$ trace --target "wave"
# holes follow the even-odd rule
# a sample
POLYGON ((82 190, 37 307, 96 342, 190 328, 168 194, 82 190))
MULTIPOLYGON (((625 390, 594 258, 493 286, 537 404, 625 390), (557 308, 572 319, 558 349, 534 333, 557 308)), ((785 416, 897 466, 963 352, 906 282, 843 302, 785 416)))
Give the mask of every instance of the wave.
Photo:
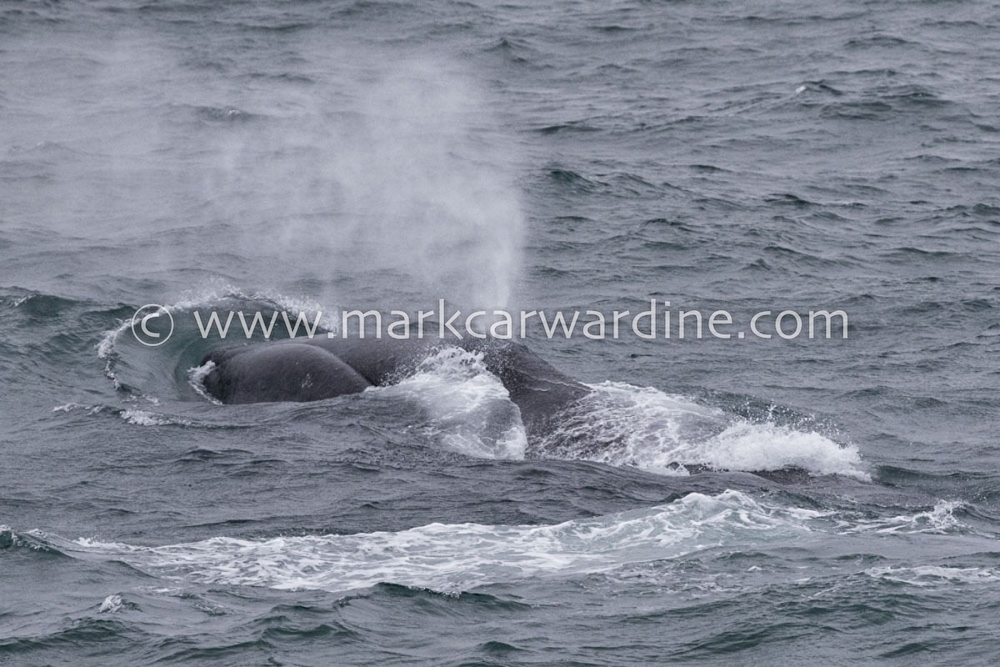
POLYGON ((965 508, 965 504, 959 501, 947 501, 941 500, 930 510, 911 514, 903 514, 891 517, 872 518, 856 517, 842 519, 840 524, 844 531, 850 533, 872 533, 889 534, 902 533, 906 534, 925 533, 940 534, 969 529, 954 515, 956 511, 965 508))
POLYGON ((697 403, 683 396, 670 395, 654 388, 644 388, 616 382, 606 382, 592 387, 594 391, 565 416, 559 429, 547 438, 541 449, 548 456, 596 461, 618 466, 631 466, 661 474, 687 475, 686 466, 706 466, 721 470, 744 471, 775 471, 791 467, 801 468, 815 475, 843 475, 866 481, 871 478, 864 470, 857 446, 839 444, 819 433, 771 422, 755 423, 697 403))
MULTIPOLYGON (((173 388, 159 385, 155 380, 171 374, 176 361, 192 359, 183 369, 188 384, 195 393, 207 398, 200 389, 195 365, 210 348, 192 323, 193 318, 175 316, 199 310, 236 311, 272 310, 286 312, 292 319, 303 313, 311 323, 315 313, 321 313, 317 330, 323 333, 339 331, 338 308, 325 308, 316 301, 268 290, 247 292, 232 284, 221 280, 214 280, 199 289, 184 292, 175 303, 162 305, 162 309, 172 317, 177 329, 164 346, 154 348, 141 346, 131 335, 132 318, 121 319, 115 328, 104 331, 96 347, 97 357, 104 362, 104 374, 112 383, 116 391, 124 392, 131 398, 172 394, 173 388), (168 359, 172 354, 178 359, 168 359), (198 342, 190 346, 190 341, 198 342)), ((237 334, 230 330, 229 337, 234 339, 237 334)), ((274 332, 280 336, 282 330, 279 326, 274 332)))
MULTIPOLYGON (((302 313, 310 314, 319 312, 324 314, 319 321, 320 330, 324 332, 339 332, 338 308, 327 309, 314 300, 282 294, 281 292, 266 290, 247 293, 237 286, 224 281, 213 281, 200 289, 184 292, 176 303, 162 306, 164 310, 172 315, 179 312, 189 312, 201 308, 226 309, 241 306, 267 307, 288 312, 290 316, 302 313)), ((105 332, 97 346, 98 358, 108 359, 115 351, 122 333, 129 330, 132 325, 131 319, 123 319, 116 328, 105 332)))
POLYGON ((340 591, 391 583, 446 592, 457 592, 489 584, 542 576, 563 576, 604 571, 628 564, 674 558, 691 552, 726 544, 794 539, 809 532, 803 522, 821 514, 811 510, 763 505, 739 491, 726 491, 716 496, 693 493, 668 505, 546 526, 494 526, 479 524, 431 524, 397 532, 291 537, 256 540, 216 537, 199 542, 150 547, 80 538, 62 548, 85 556, 121 560, 150 574, 203 584, 259 586, 281 589, 313 589, 340 591))
POLYGON ((931 565, 908 566, 883 566, 866 569, 864 573, 873 578, 924 588, 938 586, 951 588, 958 584, 971 584, 992 583, 1000 581, 1000 571, 996 568, 972 567, 962 567, 931 565))
MULTIPOLYGON (((342 535, 333 534, 247 539, 219 536, 200 541, 159 546, 142 546, 84 538, 70 541, 35 530, 22 536, 0 525, 0 548, 23 548, 80 559, 119 561, 146 573, 181 584, 253 586, 285 590, 315 589, 336 592, 393 584, 453 594, 486 585, 515 582, 538 577, 564 577, 629 571, 632 566, 668 561, 704 552, 723 553, 752 544, 756 552, 814 544, 816 539, 846 539, 845 545, 870 527, 846 512, 799 507, 761 500, 733 489, 714 495, 691 493, 668 504, 549 525, 490 525, 474 523, 433 523, 396 532, 385 531, 342 535)), ((873 577, 905 580, 918 586, 946 581, 976 583, 996 580, 996 571, 912 563, 872 566, 863 571, 873 577)), ((909 540, 926 531, 922 523, 928 512, 919 511, 908 517, 889 519, 903 524, 888 538, 909 540)), ((957 521, 942 529, 952 534, 966 529, 957 521)))

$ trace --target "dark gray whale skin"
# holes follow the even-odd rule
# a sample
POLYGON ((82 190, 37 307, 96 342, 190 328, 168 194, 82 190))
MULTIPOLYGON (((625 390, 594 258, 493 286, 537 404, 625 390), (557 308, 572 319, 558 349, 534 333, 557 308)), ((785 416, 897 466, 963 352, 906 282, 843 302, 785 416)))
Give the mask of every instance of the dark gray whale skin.
POLYGON ((443 346, 453 346, 482 354, 485 367, 500 380, 519 409, 528 436, 536 435, 544 429, 554 415, 590 392, 589 388, 560 372, 522 344, 499 339, 466 339, 410 338, 401 340, 388 338, 319 338, 293 339, 232 347, 213 351, 202 360, 202 365, 211 361, 214 365, 202 380, 206 391, 222 403, 231 404, 290 401, 295 402, 313 401, 360 392, 370 386, 391 385, 413 373, 421 362, 443 346))

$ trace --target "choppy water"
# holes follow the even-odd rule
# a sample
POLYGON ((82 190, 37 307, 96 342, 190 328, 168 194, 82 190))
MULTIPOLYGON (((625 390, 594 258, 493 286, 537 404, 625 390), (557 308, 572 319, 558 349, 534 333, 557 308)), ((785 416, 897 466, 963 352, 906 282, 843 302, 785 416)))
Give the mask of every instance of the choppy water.
POLYGON ((656 3, 627 0, 609 3, 3 2, 0 13, 0 663, 14 665, 183 663, 213 665, 439 664, 443 665, 802 664, 994 664, 1000 600, 999 319, 1000 233, 999 5, 984 3, 656 3), (218 406, 200 396, 190 370, 216 342, 201 340, 188 316, 196 309, 324 310, 332 327, 341 308, 431 308, 441 298, 462 307, 643 309, 650 298, 745 319, 758 310, 845 309, 851 318, 848 340, 528 340, 541 356, 596 390, 544 443, 529 443, 502 385, 470 360, 443 353, 400 385, 313 404, 218 406), (136 343, 124 323, 144 303, 168 304, 181 325, 168 344, 154 349, 136 343), (808 472, 771 479, 749 473, 789 468, 808 472), (713 470, 687 475, 676 464, 701 464, 713 470))

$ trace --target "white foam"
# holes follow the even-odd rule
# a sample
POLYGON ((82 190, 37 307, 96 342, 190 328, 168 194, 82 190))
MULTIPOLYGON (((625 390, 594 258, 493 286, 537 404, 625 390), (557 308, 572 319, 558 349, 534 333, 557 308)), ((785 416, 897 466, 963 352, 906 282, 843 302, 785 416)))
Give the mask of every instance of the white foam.
POLYGON ((843 446, 818 433, 768 422, 754 423, 732 417, 717 409, 700 405, 685 397, 621 383, 606 382, 592 387, 593 393, 584 398, 542 447, 543 454, 562 458, 593 460, 619 466, 631 466, 663 474, 688 474, 680 465, 705 465, 722 470, 750 471, 775 470, 795 466, 817 475, 839 474, 867 480, 857 448, 852 445, 843 446))
POLYGON ((98 613, 113 613, 122 609, 123 605, 122 597, 118 594, 112 594, 105 598, 99 608, 98 613))
POLYGON ((60 412, 69 413, 78 410, 82 410, 91 415, 99 414, 105 410, 107 406, 99 405, 90 405, 92 406, 83 405, 71 402, 63 405, 57 406, 52 409, 52 412, 60 412))
POLYGON ((98 358, 103 359, 108 359, 113 352, 118 338, 130 325, 130 320, 125 320, 115 329, 106 331, 97 346, 97 350, 98 358))
POLYGON ((396 385, 375 390, 388 394, 404 395, 420 402, 430 418, 426 428, 448 448, 469 456, 500 459, 523 459, 527 446, 527 439, 518 408, 509 400, 509 394, 500 381, 485 368, 481 354, 450 347, 442 349, 419 365, 416 372, 396 385))
POLYGON ((752 471, 757 470, 777 470, 792 466, 803 468, 813 474, 822 475, 838 474, 869 481, 871 477, 860 468, 862 464, 857 447, 853 445, 841 446, 824 436, 813 431, 802 431, 788 426, 765 423, 756 424, 743 421, 739 421, 730 426, 722 433, 706 441, 695 448, 694 458, 721 469, 752 471))
POLYGON ((193 423, 185 419, 155 414, 144 410, 136 409, 126 409, 121 411, 120 415, 123 420, 133 425, 146 426, 181 425, 189 426, 193 423))
POLYGON ((968 568, 931 565, 920 565, 911 567, 894 567, 890 566, 876 567, 865 570, 866 575, 872 577, 919 587, 928 587, 944 585, 951 586, 955 584, 980 584, 1000 581, 1000 572, 994 568, 966 567, 968 568))
POLYGON ((336 591, 367 587, 382 582, 454 592, 486 584, 513 581, 536 576, 559 576, 603 571, 628 564, 674 558, 687 553, 728 544, 755 543, 793 539, 809 532, 805 524, 816 512, 765 505, 740 492, 726 491, 715 497, 694 493, 667 505, 548 526, 491 526, 479 524, 431 524, 399 532, 293 537, 253 540, 218 537, 198 542, 155 547, 146 547, 79 539, 72 545, 89 553, 123 560, 149 572, 196 583, 260 586, 282 589, 318 589, 336 591))
POLYGON ((205 283, 194 289, 184 290, 173 307, 183 310, 187 310, 216 304, 229 299, 249 299, 249 297, 242 295, 239 287, 218 277, 212 277, 205 283))
MULTIPOLYGON (((181 311, 190 311, 200 308, 215 307, 226 301, 268 302, 279 308, 283 308, 289 315, 292 322, 301 313, 308 315, 322 313, 319 323, 324 330, 335 332, 339 330, 339 309, 325 309, 317 302, 308 298, 284 295, 278 292, 268 290, 246 294, 233 284, 219 280, 212 280, 199 290, 185 290, 175 304, 162 306, 163 310, 172 316, 181 311)), ((131 319, 124 319, 117 328, 105 332, 97 346, 98 359, 111 360, 122 333, 130 329, 132 325, 131 319)), ((113 378, 108 366, 109 377, 113 378)), ((310 319, 310 325, 315 321, 310 319)))
POLYGON ((840 527, 847 533, 878 533, 887 534, 900 533, 904 534, 925 533, 940 534, 968 528, 954 516, 954 511, 963 507, 964 503, 957 501, 938 500, 932 510, 906 515, 875 519, 854 519, 840 521, 840 527))
MULTIPOLYGON (((293 324, 296 317, 301 313, 307 316, 313 316, 317 313, 322 313, 319 322, 320 328, 333 333, 340 331, 339 308, 326 309, 318 302, 307 297, 286 295, 273 290, 256 291, 248 294, 236 285, 220 279, 213 279, 198 289, 184 291, 177 303, 167 308, 172 314, 177 310, 186 311, 215 306, 227 301, 268 302, 286 311, 293 324)), ((310 325, 314 324, 314 316, 309 318, 310 325)), ((301 326, 298 335, 305 335, 301 326)))
POLYGON ((204 385, 204 379, 215 367, 214 361, 208 361, 201 366, 191 368, 188 370, 189 378, 189 385, 201 396, 210 402, 222 406, 222 402, 209 394, 204 385))
POLYGON ((131 326, 131 320, 125 320, 115 329, 106 331, 97 346, 97 352, 98 358, 105 361, 104 369, 104 373, 107 378, 112 381, 115 391, 121 390, 122 385, 114 369, 114 358, 115 348, 122 333, 131 326))

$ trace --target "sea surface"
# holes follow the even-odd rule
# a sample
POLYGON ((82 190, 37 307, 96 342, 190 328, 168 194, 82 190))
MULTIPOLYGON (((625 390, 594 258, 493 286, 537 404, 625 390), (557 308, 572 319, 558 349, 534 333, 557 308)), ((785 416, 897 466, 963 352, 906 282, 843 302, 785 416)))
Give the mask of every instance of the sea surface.
POLYGON ((2 0, 0 4, 0 665, 971 665, 996 665, 1000 644, 1000 4, 974 1, 658 2, 637 0, 526 2, 2 0), (346 309, 416 312, 438 307, 638 312, 653 299, 705 314, 728 309, 739 331, 757 311, 845 311, 849 337, 665 337, 549 338, 536 326, 524 342, 552 365, 595 388, 583 407, 545 439, 527 438, 516 407, 479 358, 444 351, 396 385, 309 404, 218 405, 201 392, 198 365, 209 350, 247 340, 200 336, 194 312, 306 312, 335 334, 346 309), (148 348, 131 335, 131 315, 146 303, 164 305, 177 327, 165 344, 148 348))

